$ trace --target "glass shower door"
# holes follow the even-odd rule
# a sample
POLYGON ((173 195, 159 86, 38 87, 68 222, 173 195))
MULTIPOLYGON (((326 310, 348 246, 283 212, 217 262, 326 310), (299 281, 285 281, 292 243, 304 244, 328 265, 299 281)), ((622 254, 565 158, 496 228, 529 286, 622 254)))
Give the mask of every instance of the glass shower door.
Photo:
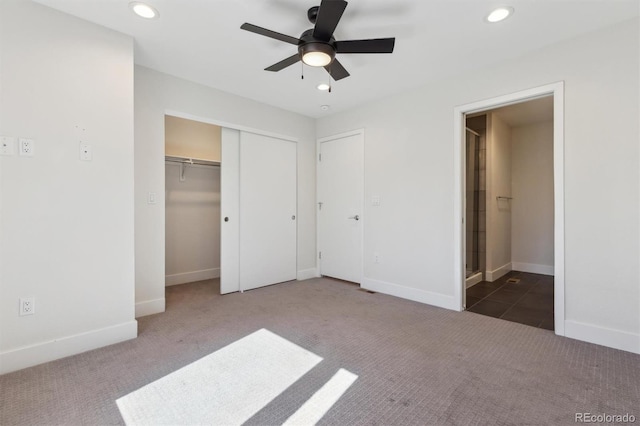
POLYGON ((479 184, 480 166, 479 161, 480 145, 479 135, 467 128, 466 133, 466 219, 466 278, 479 271, 479 199, 480 189, 479 184))

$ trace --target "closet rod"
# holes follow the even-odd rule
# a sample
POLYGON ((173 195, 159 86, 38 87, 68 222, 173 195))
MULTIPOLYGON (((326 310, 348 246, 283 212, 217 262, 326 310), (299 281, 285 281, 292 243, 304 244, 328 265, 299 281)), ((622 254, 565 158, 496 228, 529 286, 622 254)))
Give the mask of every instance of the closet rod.
POLYGON ((186 165, 195 165, 210 166, 219 167, 221 162, 217 161, 200 159, 183 157, 165 156, 165 162, 169 162, 181 164, 186 165))

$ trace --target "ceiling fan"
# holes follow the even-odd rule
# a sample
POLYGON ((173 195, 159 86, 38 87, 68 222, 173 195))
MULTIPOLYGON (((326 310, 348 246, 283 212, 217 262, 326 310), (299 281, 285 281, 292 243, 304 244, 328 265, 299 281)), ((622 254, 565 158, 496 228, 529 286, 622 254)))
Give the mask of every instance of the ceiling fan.
POLYGON ((300 61, 307 65, 317 67, 324 67, 335 81, 348 77, 349 73, 335 57, 338 54, 387 53, 393 53, 395 38, 388 38, 340 41, 335 40, 333 34, 345 10, 348 3, 342 0, 322 0, 320 6, 311 7, 306 14, 309 20, 315 27, 307 30, 298 38, 286 35, 247 23, 241 24, 241 29, 298 46, 298 53, 264 69, 268 71, 277 72, 300 61))

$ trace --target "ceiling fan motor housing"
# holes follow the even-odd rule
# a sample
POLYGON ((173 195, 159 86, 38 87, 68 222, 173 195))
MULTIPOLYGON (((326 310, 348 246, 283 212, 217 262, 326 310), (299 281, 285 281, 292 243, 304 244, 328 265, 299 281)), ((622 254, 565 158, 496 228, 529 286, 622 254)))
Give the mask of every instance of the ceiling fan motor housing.
POLYGON ((317 19, 319 8, 319 6, 315 6, 308 9, 307 16, 309 21, 313 24, 315 24, 317 19))

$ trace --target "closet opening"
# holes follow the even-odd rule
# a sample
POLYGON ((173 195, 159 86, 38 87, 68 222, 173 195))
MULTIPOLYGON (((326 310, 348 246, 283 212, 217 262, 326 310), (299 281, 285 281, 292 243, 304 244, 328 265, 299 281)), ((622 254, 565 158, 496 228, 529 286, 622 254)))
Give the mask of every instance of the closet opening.
POLYGON ((221 236, 220 222, 221 208, 221 127, 214 125, 173 116, 165 115, 165 286, 172 286, 205 280, 215 294, 220 294, 221 236))

